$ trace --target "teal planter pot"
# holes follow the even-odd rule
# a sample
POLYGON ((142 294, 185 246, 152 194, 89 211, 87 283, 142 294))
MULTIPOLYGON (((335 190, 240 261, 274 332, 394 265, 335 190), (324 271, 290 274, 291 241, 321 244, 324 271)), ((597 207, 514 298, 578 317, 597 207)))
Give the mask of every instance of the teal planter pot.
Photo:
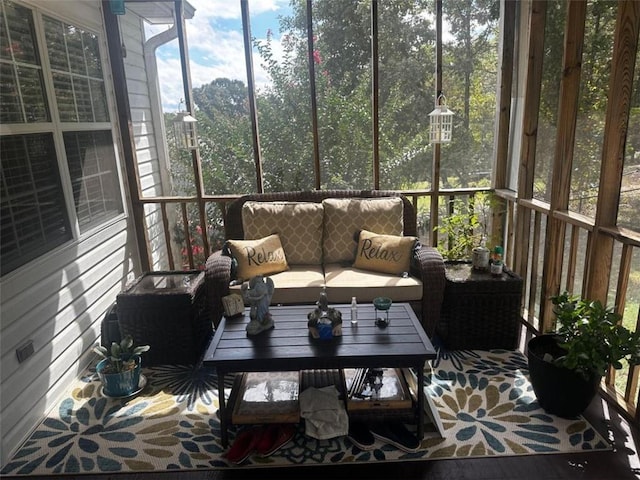
POLYGON ((96 367, 96 371, 102 383, 104 395, 111 397, 125 397, 130 395, 139 390, 140 381, 141 359, 139 355, 132 357, 135 361, 135 365, 132 369, 121 372, 114 373, 110 372, 105 372, 110 363, 109 359, 104 359, 99 362, 96 367))

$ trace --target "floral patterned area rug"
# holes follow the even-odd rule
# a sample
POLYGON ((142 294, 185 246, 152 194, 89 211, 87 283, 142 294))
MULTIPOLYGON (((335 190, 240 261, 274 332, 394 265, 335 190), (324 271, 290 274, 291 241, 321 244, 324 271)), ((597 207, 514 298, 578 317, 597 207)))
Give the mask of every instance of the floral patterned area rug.
MULTIPOLYGON (((362 451, 345 436, 323 441, 306 436, 301 424, 292 441, 268 457, 252 456, 239 466, 229 464, 220 443, 220 430, 217 415, 217 381, 213 371, 204 368, 196 369, 186 366, 168 366, 145 369, 146 384, 139 394, 129 399, 111 399, 103 396, 99 382, 90 374, 78 381, 8 463, 2 467, 1 473, 16 475, 76 474, 108 472, 148 472, 153 471, 315 465, 361 462, 397 461, 561 453, 611 449, 611 445, 582 417, 568 420, 546 414, 538 405, 527 376, 527 359, 519 352, 495 350, 490 352, 478 351, 439 352, 439 358, 426 367, 425 389, 439 412, 444 430, 444 438, 433 431, 426 434, 417 453, 406 453, 390 445, 377 443, 374 450, 362 451)), ((230 443, 239 430, 230 429, 230 443)))

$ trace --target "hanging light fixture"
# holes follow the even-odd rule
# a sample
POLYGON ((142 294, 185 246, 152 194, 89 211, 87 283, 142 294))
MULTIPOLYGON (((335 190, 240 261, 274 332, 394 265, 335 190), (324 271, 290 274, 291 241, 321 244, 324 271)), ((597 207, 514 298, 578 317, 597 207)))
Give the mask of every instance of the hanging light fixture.
POLYGON ((187 111, 178 111, 173 121, 174 131, 177 143, 179 148, 193 150, 197 148, 196 125, 197 120, 187 111))
POLYGON ((454 113, 446 107, 446 97, 441 94, 437 98, 435 108, 429 115, 429 143, 448 143, 451 141, 452 133, 452 121, 454 113))

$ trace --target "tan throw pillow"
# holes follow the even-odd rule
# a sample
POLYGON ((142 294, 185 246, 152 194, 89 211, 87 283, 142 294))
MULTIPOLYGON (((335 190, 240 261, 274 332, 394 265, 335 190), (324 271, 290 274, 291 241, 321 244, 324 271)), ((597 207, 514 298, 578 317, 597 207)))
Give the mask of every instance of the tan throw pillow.
POLYGON ((294 265, 307 264, 318 265, 322 264, 322 237, 323 207, 322 203, 304 202, 248 202, 243 205, 242 214, 244 239, 253 239, 262 238, 274 233, 279 235, 289 264, 294 265))
POLYGON ((417 237, 388 235, 380 235, 363 229, 360 233, 354 268, 392 274, 399 274, 409 271, 412 253, 417 237))
POLYGON ((324 226, 323 249, 325 263, 354 262, 357 243, 354 237, 358 231, 364 229, 382 234, 395 235, 403 235, 403 208, 402 199, 398 197, 370 198, 369 199, 357 198, 333 198, 324 200, 324 226))
POLYGON ((237 260, 237 277, 242 280, 246 280, 258 275, 266 275, 273 274, 288 270, 288 265, 284 250, 278 235, 274 234, 264 238, 256 240, 228 240, 227 243, 232 255, 237 260))

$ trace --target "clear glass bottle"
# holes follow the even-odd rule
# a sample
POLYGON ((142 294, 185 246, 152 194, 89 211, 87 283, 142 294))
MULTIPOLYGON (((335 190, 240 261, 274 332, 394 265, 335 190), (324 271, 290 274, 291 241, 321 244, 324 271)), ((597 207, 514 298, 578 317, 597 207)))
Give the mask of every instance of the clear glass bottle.
POLYGON ((352 297, 351 302, 351 325, 353 326, 357 326, 358 321, 357 316, 357 304, 356 297, 352 297))

